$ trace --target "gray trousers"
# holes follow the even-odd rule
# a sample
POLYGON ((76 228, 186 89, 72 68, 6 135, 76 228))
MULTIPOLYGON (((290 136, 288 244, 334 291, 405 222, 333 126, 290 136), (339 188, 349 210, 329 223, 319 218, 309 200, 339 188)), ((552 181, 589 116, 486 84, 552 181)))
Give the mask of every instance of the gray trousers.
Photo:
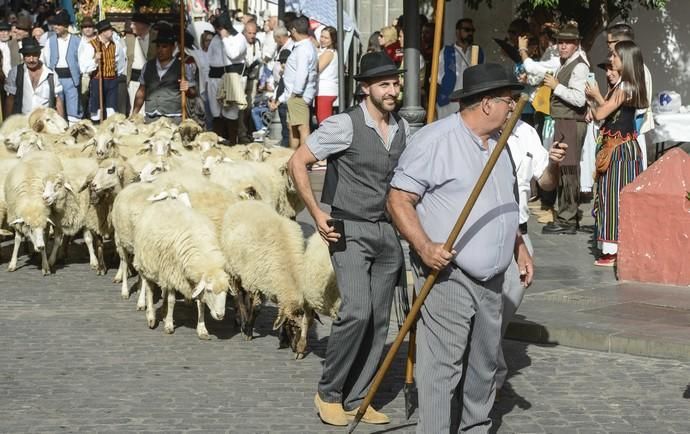
POLYGON ((317 390, 322 400, 332 403, 342 403, 345 410, 354 410, 361 404, 372 382, 382 356, 388 331, 393 294, 403 263, 402 248, 392 225, 385 222, 375 223, 345 220, 344 225, 347 247, 344 252, 334 252, 331 257, 341 297, 341 304, 337 319, 332 324, 322 375, 317 390))
MULTIPOLYGON (((420 434, 455 433, 462 432, 487 433, 492 425, 489 413, 493 405, 495 393, 495 377, 500 339, 503 273, 485 282, 475 281, 453 264, 440 273, 423 306, 417 328, 416 378, 419 396, 419 419, 416 432, 420 434)), ((429 271, 415 254, 411 253, 412 266, 415 274, 415 288, 421 288, 429 271)))
MULTIPOLYGON (((506 329, 520 305, 525 293, 526 289, 522 284, 517 264, 514 258, 507 270, 506 270, 502 293, 503 303, 501 334, 501 338, 505 337, 506 329)), ((496 389, 500 390, 504 385, 507 374, 507 365, 505 360, 502 346, 499 346, 498 366, 496 376, 496 389)), ((529 253, 533 257, 534 251, 529 234, 523 234, 522 236, 529 253)))

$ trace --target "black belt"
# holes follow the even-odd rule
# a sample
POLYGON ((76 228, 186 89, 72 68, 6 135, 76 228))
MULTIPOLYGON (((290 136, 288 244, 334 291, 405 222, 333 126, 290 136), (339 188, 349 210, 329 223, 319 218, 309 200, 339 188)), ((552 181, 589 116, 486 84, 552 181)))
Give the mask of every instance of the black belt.
POLYGON ((55 67, 54 70, 58 77, 59 78, 64 78, 62 79, 68 78, 72 78, 71 72, 69 68, 59 68, 55 67))
POLYGON ((527 222, 519 224, 519 229, 521 234, 527 234, 528 231, 527 222))
POLYGON ((142 69, 133 69, 131 70, 130 81, 139 81, 142 69))
POLYGON ((330 214, 332 218, 355 221, 358 222, 366 222, 373 223, 386 222, 390 223, 391 221, 388 215, 384 213, 380 216, 369 219, 364 218, 360 217, 342 209, 335 207, 331 207, 331 212, 330 214))
POLYGON ((235 73, 242 74, 244 69, 244 63, 240 63, 242 64, 237 64, 229 65, 221 67, 215 67, 211 66, 209 72, 209 78, 221 78, 224 73, 235 73))

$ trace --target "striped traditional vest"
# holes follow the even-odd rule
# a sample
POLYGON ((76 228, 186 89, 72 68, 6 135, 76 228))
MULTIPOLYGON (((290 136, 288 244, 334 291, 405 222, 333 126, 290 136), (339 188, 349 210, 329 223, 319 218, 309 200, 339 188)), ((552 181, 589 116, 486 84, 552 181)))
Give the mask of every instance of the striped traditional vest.
POLYGON ((115 54, 115 42, 110 42, 107 47, 103 44, 102 44, 98 38, 95 38, 89 42, 97 52, 101 51, 102 53, 101 63, 98 67, 93 78, 101 78, 101 64, 103 68, 103 79, 113 79, 117 77, 117 72, 115 54))

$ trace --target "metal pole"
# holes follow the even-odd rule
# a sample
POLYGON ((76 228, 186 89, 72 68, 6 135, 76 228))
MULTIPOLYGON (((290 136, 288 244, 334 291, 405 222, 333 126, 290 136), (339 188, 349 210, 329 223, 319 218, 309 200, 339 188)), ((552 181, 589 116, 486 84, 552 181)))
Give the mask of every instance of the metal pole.
MULTIPOLYGON (((181 80, 186 80, 185 71, 186 62, 185 43, 185 0, 180 0, 179 24, 180 28, 179 38, 180 56, 181 80)), ((186 91, 181 93, 181 117, 182 121, 185 121, 187 117, 186 108, 187 102, 187 98, 186 91)))
POLYGON ((399 114, 408 121, 412 133, 421 128, 425 117, 425 111, 420 103, 420 83, 419 79, 420 71, 420 24, 418 7, 416 0, 404 0, 403 6, 404 58, 404 66, 406 70, 404 74, 403 106, 399 114))
POLYGON ((345 90, 345 74, 344 63, 346 54, 344 51, 344 27, 343 4, 343 0, 336 0, 337 16, 337 42, 338 64, 338 83, 339 105, 339 112, 342 113, 348 105, 345 90))
POLYGON ((280 21, 283 21, 284 20, 285 10, 285 0, 278 0, 278 17, 280 21))

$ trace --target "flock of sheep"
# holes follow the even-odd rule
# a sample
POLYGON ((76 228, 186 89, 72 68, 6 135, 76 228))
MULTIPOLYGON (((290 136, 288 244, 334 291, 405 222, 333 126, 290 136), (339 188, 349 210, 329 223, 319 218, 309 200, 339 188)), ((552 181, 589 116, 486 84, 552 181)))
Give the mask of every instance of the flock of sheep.
POLYGON ((96 127, 87 120, 70 126, 52 109, 38 109, 29 115, 12 115, 0 127, 0 216, 0 236, 14 236, 14 247, 7 271, 15 271, 21 242, 28 238, 41 256, 41 270, 47 276, 71 239, 81 233, 89 253, 90 265, 99 275, 105 275, 104 242, 113 242, 121 263, 112 281, 121 284, 121 296, 128 300, 130 291, 127 280, 133 268, 139 276, 137 310, 145 310, 148 327, 154 328, 158 321, 153 292, 160 288, 162 303, 161 313, 165 333, 174 333, 173 314, 177 293, 198 307, 197 335, 202 339, 210 338, 204 322, 206 306, 215 320, 224 320, 227 304, 234 299, 235 319, 246 339, 251 339, 255 320, 266 299, 279 306, 273 328, 280 331, 281 344, 289 344, 299 359, 307 349, 307 331, 320 313, 334 317, 339 307, 339 295, 327 247, 316 233, 305 241, 301 228, 294 220, 303 205, 286 171, 291 150, 254 143, 246 146, 223 147, 217 134, 205 132, 193 121, 184 121, 178 126, 163 119, 149 124, 115 115, 96 127))

